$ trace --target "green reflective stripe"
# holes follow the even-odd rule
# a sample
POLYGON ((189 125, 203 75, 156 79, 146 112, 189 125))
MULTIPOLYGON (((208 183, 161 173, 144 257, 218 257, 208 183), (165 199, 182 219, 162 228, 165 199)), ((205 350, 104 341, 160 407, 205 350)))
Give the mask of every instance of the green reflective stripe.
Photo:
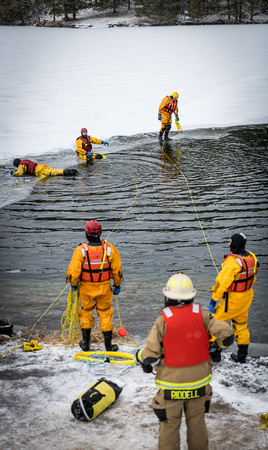
POLYGON ((200 380, 194 382, 188 383, 171 383, 169 382, 156 379, 155 382, 158 388, 163 389, 171 389, 169 390, 175 389, 179 390, 192 389, 196 389, 204 386, 208 384, 212 381, 212 376, 210 373, 208 376, 200 380))

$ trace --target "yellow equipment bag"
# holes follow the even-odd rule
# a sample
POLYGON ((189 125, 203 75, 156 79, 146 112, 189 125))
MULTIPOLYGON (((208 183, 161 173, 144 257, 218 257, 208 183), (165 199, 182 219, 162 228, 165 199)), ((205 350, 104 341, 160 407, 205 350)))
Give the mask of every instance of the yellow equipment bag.
POLYGON ((101 378, 91 385, 90 385, 88 389, 74 400, 71 407, 71 411, 75 418, 81 421, 91 421, 94 419, 114 402, 119 396, 123 388, 119 387, 117 384, 105 379, 106 378, 101 378))

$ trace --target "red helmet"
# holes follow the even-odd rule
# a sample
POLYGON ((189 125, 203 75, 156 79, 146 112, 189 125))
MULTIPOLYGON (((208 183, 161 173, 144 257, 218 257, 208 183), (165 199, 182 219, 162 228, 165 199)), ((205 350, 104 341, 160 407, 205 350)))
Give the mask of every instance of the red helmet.
POLYGON ((96 235, 100 236, 102 232, 102 228, 101 224, 97 221, 95 220, 91 220, 86 223, 84 227, 85 233, 89 235, 96 235))
POLYGON ((81 128, 81 134, 86 133, 87 133, 88 130, 85 128, 81 128))

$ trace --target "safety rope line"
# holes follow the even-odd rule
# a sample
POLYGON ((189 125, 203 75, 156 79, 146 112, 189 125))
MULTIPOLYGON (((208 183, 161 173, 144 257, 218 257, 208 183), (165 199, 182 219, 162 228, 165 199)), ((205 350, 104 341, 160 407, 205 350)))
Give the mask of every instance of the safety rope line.
POLYGON ((193 207, 203 235, 205 241, 211 258, 214 266, 217 272, 218 274, 219 272, 215 262, 212 254, 205 234, 204 229, 200 220, 199 217, 193 198, 189 184, 186 177, 182 171, 177 165, 167 154, 164 150, 164 143, 162 146, 162 150, 164 154, 177 169, 182 175, 185 181, 189 192, 193 207))
MULTIPOLYGON (((124 218, 131 208, 135 202, 137 198, 138 194, 138 187, 135 179, 131 173, 126 169, 122 166, 120 164, 116 163, 113 161, 112 163, 116 165, 121 168, 129 174, 132 178, 136 187, 136 193, 134 199, 129 207, 118 222, 117 223, 115 227, 111 230, 106 238, 106 241, 108 238, 111 234, 117 227, 124 218)), ((112 162, 108 159, 107 157, 107 161, 110 162, 112 162)))
POLYGON ((74 293, 71 287, 69 293, 67 300, 67 307, 62 316, 61 321, 62 332, 61 335, 62 340, 66 342, 71 342, 71 346, 74 346, 78 341, 78 335, 80 334, 81 330, 78 314, 79 300, 79 285, 76 292, 75 300, 74 297, 74 293))
POLYGON ((22 185, 15 186, 7 188, 1 189, 0 190, 1 191, 9 190, 18 188, 22 188, 31 184, 35 183, 37 181, 35 178, 34 180, 28 183, 25 183, 22 185))
MULTIPOLYGON (((80 327, 78 314, 79 300, 79 289, 78 287, 75 304, 73 300, 72 288, 70 291, 67 302, 67 307, 63 315, 61 320, 62 330, 62 339, 66 341, 71 341, 71 345, 73 345, 78 341, 77 337, 80 332, 80 327), (68 338, 64 338, 64 332, 66 332, 68 338)), ((135 184, 136 188, 136 193, 134 198, 132 202, 126 211, 113 229, 109 233, 105 240, 107 240, 127 214, 135 202, 138 195, 138 187, 134 177, 130 172, 121 165, 117 163, 113 162, 112 163, 121 168, 129 174, 133 180, 135 184)), ((117 296, 115 296, 120 326, 122 329, 122 325, 117 296)), ((138 345, 136 342, 132 341, 134 345, 138 345)), ((106 157, 107 161, 111 163, 109 159, 106 157)))

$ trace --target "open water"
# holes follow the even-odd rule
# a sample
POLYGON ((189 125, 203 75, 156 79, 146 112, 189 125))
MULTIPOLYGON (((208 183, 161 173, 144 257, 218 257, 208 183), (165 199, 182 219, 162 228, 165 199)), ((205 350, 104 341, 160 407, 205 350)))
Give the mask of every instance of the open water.
MULTIPOLYGON (((16 180, 6 177, 11 168, 2 164, 0 171, 3 182, 0 198, 3 207, 0 211, 1 241, 0 279, 1 283, 0 319, 9 319, 13 324, 31 327, 40 317, 65 287, 65 273, 75 247, 84 240, 83 226, 87 220, 98 219, 103 225, 103 236, 118 248, 121 256, 125 282, 118 298, 121 321, 130 333, 145 337, 163 306, 162 290, 168 278, 178 270, 182 270, 191 277, 197 290, 196 301, 206 309, 211 298, 210 290, 217 274, 212 258, 219 270, 224 255, 228 253, 228 240, 233 233, 242 231, 248 238, 247 249, 255 253, 261 265, 258 280, 254 285, 254 300, 250 309, 249 320, 252 342, 268 343, 267 311, 268 268, 267 247, 267 202, 268 192, 267 159, 268 125, 205 129, 183 132, 180 142, 176 132, 171 133, 172 141, 162 146, 158 143, 156 134, 138 135, 130 137, 115 137, 111 140, 107 159, 97 161, 90 167, 77 161, 74 150, 64 152, 64 167, 77 167, 80 175, 74 178, 62 177, 35 179, 28 177, 16 180)), ((38 324, 39 329, 45 325, 51 330, 61 330, 60 319, 65 309, 69 289, 68 287, 38 324)), ((63 154, 38 155, 38 159, 53 167, 60 168, 63 154)), ((117 309, 115 304, 114 323, 119 324, 117 309)))

